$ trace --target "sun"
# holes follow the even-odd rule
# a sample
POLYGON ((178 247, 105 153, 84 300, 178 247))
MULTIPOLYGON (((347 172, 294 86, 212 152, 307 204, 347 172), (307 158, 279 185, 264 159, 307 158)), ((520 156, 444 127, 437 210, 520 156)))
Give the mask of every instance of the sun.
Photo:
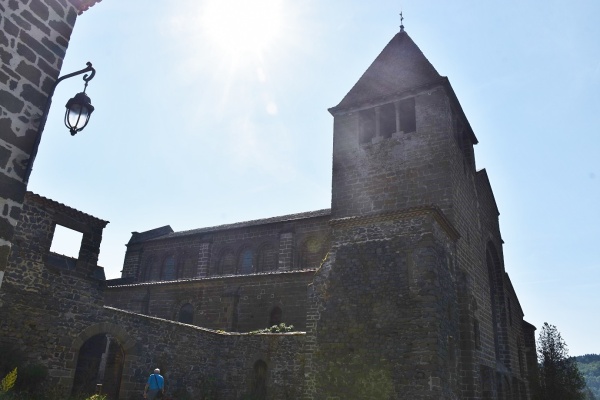
POLYGON ((202 12, 201 23, 201 28, 204 32, 208 41, 220 51, 234 59, 240 59, 248 57, 260 59, 270 50, 274 47, 283 34, 284 21, 283 0, 208 0, 202 12))

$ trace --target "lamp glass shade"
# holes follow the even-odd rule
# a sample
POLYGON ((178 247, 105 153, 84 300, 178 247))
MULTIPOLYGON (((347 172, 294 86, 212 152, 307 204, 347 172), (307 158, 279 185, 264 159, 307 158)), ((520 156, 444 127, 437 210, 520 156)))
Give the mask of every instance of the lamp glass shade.
POLYGON ((82 92, 77 94, 66 103, 65 123, 66 127, 69 128, 72 136, 83 129, 87 124, 91 115, 95 108, 91 104, 91 99, 84 93, 82 92))

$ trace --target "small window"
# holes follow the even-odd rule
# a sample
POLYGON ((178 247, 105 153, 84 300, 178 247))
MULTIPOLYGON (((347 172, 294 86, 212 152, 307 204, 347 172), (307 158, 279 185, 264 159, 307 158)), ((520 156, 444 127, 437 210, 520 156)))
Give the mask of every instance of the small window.
POLYGON ((379 122, 380 136, 383 138, 391 138, 393 134, 397 131, 396 122, 396 108, 393 102, 385 105, 380 108, 379 117, 379 122))
POLYGON ((400 128, 399 130, 405 133, 408 133, 416 131, 415 101, 413 97, 400 102, 398 107, 400 124, 400 128))
POLYGON ((182 306, 179 312, 178 321, 184 323, 189 324, 193 324, 193 307, 191 304, 187 303, 182 306))
POLYGON ((57 224, 55 228, 50 249, 50 252, 78 259, 83 237, 83 233, 73 230, 57 224))

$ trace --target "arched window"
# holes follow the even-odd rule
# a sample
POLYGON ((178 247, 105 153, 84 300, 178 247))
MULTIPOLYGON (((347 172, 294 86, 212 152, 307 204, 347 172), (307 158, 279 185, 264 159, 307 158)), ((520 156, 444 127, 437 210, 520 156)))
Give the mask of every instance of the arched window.
POLYGON ((177 277, 175 265, 175 258, 172 254, 165 259, 163 266, 162 279, 168 281, 175 280, 177 279, 177 277))
POLYGON ((252 399, 261 400, 265 400, 267 392, 267 365, 263 360, 258 360, 254 365, 252 378, 251 383, 251 393, 252 399))
POLYGON ((276 306, 271 311, 270 315, 269 324, 268 326, 270 327, 274 325, 278 325, 282 323, 282 309, 276 306))
POLYGON ((194 310, 192 305, 188 303, 186 303, 180 308, 178 317, 178 321, 184 323, 189 324, 193 324, 194 310))
POLYGON ((235 273, 235 256, 233 252, 229 248, 222 251, 218 261, 214 275, 226 275, 235 273))
POLYGON ((254 272, 253 259, 254 254, 253 249, 247 248, 240 253, 238 273, 241 274, 249 274, 254 272))
POLYGON ((275 248, 270 244, 264 244, 260 249, 258 253, 258 265, 257 272, 261 272, 272 271, 277 269, 277 252, 275 248))

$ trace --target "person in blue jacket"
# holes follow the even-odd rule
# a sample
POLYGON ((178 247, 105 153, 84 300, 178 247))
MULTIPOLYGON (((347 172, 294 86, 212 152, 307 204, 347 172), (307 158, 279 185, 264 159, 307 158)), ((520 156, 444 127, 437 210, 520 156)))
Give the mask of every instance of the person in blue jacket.
POLYGON ((144 394, 144 398, 151 400, 156 399, 159 392, 164 396, 164 378, 160 374, 160 369, 156 368, 153 374, 150 375, 147 382, 145 386, 144 394))

